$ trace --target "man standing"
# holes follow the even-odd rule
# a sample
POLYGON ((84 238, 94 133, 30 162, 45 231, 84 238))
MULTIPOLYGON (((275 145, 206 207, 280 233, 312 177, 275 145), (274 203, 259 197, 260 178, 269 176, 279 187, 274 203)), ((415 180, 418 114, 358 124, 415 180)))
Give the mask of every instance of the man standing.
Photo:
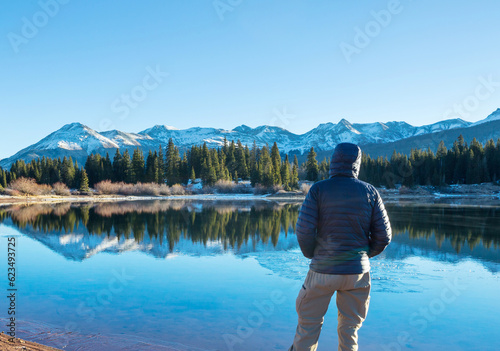
POLYGON ((297 351, 316 350, 324 318, 333 294, 337 292, 336 301, 338 312, 338 326, 339 350, 358 350, 358 331, 366 317, 370 298, 370 266, 369 259, 381 253, 391 241, 391 226, 380 195, 373 186, 357 179, 361 162, 361 150, 356 144, 342 143, 335 148, 330 165, 330 178, 316 183, 311 187, 300 210, 296 231, 299 244, 305 257, 312 259, 309 271, 296 300, 296 308, 298 315, 298 324, 293 344, 289 350, 297 351))

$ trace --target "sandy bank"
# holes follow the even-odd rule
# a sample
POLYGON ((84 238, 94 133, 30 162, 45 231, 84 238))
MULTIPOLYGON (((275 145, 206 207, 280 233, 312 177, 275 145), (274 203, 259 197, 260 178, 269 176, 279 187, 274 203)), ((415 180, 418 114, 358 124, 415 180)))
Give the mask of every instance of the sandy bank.
POLYGON ((2 332, 0 334, 0 350, 5 351, 17 351, 21 350, 34 351, 61 351, 58 349, 38 344, 33 342, 27 341, 17 338, 10 342, 10 337, 2 332))

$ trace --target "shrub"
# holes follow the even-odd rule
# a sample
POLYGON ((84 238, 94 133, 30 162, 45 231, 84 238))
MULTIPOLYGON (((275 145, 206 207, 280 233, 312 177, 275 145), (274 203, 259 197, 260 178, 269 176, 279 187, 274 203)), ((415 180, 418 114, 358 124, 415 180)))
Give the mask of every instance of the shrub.
POLYGON ((114 183, 109 180, 98 182, 94 187, 98 194, 105 195, 118 195, 116 194, 125 195, 134 195, 135 193, 134 184, 129 184, 122 182, 114 183))
POLYGON ((35 180, 31 178, 26 178, 22 177, 13 181, 9 184, 9 188, 20 193, 24 195, 47 195, 52 193, 52 188, 50 185, 42 184, 37 184, 35 180))
POLYGON ((174 185, 170 187, 171 196, 172 195, 184 195, 186 194, 185 190, 183 186, 179 184, 174 184, 174 185))
POLYGON ((211 187, 207 187, 206 192, 211 193, 227 194, 231 194, 238 193, 238 194, 245 193, 251 193, 252 189, 247 187, 243 184, 235 183, 231 181, 225 180, 219 180, 211 187))
POLYGON ((105 180, 100 182, 96 184, 95 185, 94 187, 98 194, 102 194, 104 195, 111 194, 115 194, 118 189, 118 183, 113 183, 109 180, 105 180))
POLYGON ((137 195, 147 195, 158 196, 160 193, 159 189, 159 185, 155 183, 138 183, 134 185, 134 193, 137 195))
POLYGON ((106 180, 98 183, 94 186, 97 192, 102 195, 123 195, 127 196, 138 195, 138 196, 145 195, 154 196, 183 195, 186 193, 183 187, 179 184, 169 187, 165 184, 149 183, 144 183, 130 184, 122 182, 116 183, 106 180))
POLYGON ((159 187, 159 194, 163 196, 166 196, 171 195, 171 189, 165 184, 161 184, 159 187))
POLYGON ((313 184, 307 183, 302 183, 300 187, 300 189, 302 192, 302 193, 306 195, 309 191, 312 185, 313 184))
POLYGON ((253 193, 256 195, 261 195, 268 194, 272 191, 271 189, 260 184, 256 184, 253 189, 253 193))
POLYGON ((4 191, 5 196, 6 195, 13 196, 21 196, 21 193, 19 191, 8 188, 4 189, 4 191))
POLYGON ((64 196, 68 196, 71 195, 69 188, 63 183, 59 182, 53 184, 53 190, 56 195, 64 196))
POLYGON ((274 193, 283 192, 284 190, 283 186, 281 185, 275 185, 270 189, 272 189, 272 193, 274 193))

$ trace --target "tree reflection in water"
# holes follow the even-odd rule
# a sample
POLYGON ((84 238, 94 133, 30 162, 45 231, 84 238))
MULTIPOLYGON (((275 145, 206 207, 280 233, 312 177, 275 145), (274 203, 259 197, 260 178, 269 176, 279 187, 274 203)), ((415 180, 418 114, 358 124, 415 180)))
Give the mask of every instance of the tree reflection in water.
MULTIPOLYGON (((136 201, 89 204, 73 203, 17 205, 0 208, 0 222, 8 222, 20 229, 29 228, 38 233, 65 234, 84 228, 90 234, 132 238, 139 242, 147 235, 160 241, 167 240, 172 251, 181 238, 188 239, 195 243, 221 242, 225 249, 232 248, 238 249, 252 239, 253 243, 259 242, 277 244, 281 232, 285 235, 294 234, 300 203, 279 203, 264 201, 200 201, 178 200, 172 201, 159 200, 155 201, 136 201)), ((500 243, 500 208, 425 206, 401 206, 391 205, 387 207, 395 236, 408 234, 411 239, 435 240, 439 248, 444 241, 449 240, 457 254, 466 245, 471 249, 481 244, 485 248, 498 248, 500 243)))

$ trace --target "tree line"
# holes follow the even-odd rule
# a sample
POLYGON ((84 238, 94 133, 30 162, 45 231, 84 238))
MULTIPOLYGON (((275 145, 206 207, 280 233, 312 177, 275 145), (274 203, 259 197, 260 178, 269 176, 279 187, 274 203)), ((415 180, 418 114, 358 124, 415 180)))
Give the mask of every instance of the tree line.
POLYGON ((453 144, 452 149, 447 149, 443 141, 441 141, 435 154, 430 148, 426 150, 412 149, 409 156, 395 151, 389 159, 380 157, 372 158, 367 155, 363 155, 360 175, 360 179, 367 181, 377 186, 383 186, 391 188, 398 184, 410 187, 417 185, 428 185, 437 186, 455 184, 476 184, 499 181, 500 175, 500 138, 496 144, 492 138, 483 145, 474 138, 469 146, 461 134, 453 144))
MULTIPOLYGON (((87 157, 84 167, 81 167, 69 157, 54 159, 43 157, 27 163, 22 160, 17 160, 8 171, 0 168, 0 189, 19 177, 33 178, 37 183, 52 185, 60 181, 71 188, 85 190, 104 180, 129 183, 148 182, 171 185, 178 184, 185 184, 198 178, 202 180, 204 185, 212 185, 221 180, 235 181, 250 180, 252 186, 259 184, 266 187, 281 186, 287 190, 299 188, 299 180, 318 181, 329 177, 329 159, 325 158, 320 162, 316 160, 317 155, 313 147, 309 150, 306 161, 300 165, 296 155, 291 163, 287 154, 283 158, 276 142, 271 146, 256 147, 255 141, 251 148, 238 142, 224 140, 223 146, 218 148, 208 148, 207 144, 193 146, 181 154, 178 148, 170 138, 166 149, 160 146, 158 150, 150 150, 145 158, 142 150, 134 149, 131 156, 129 150, 121 151, 117 149, 112 160, 109 155, 92 154, 87 157)), ((474 138, 469 146, 461 135, 448 150, 442 140, 435 154, 430 148, 426 150, 412 149, 409 156, 395 151, 390 158, 384 157, 372 158, 368 155, 363 154, 359 178, 375 185, 392 188, 399 184, 410 187, 417 185, 473 184, 498 181, 500 174, 500 139, 495 143, 491 138, 484 146, 474 138)))
POLYGON ((121 151, 117 149, 112 160, 109 155, 91 154, 87 158, 83 169, 69 157, 54 159, 43 157, 27 163, 23 160, 18 160, 11 166, 10 171, 0 170, 0 186, 5 188, 11 181, 21 177, 26 177, 35 179, 37 183, 51 185, 58 182, 62 182, 71 188, 84 189, 94 185, 104 180, 111 180, 115 182, 137 183, 141 182, 173 185, 178 184, 185 184, 200 177, 204 185, 212 185, 221 180, 233 181, 250 180, 253 187, 257 184, 267 187, 278 185, 287 190, 299 188, 299 167, 297 156, 291 163, 287 155, 283 159, 275 141, 271 148, 265 146, 258 148, 255 143, 251 149, 247 146, 243 146, 239 139, 237 142, 224 140, 223 146, 218 148, 208 148, 207 144, 193 146, 182 154, 171 138, 165 148, 160 146, 158 150, 149 150, 148 155, 144 155, 142 150, 137 148, 130 154, 129 150, 121 151))

